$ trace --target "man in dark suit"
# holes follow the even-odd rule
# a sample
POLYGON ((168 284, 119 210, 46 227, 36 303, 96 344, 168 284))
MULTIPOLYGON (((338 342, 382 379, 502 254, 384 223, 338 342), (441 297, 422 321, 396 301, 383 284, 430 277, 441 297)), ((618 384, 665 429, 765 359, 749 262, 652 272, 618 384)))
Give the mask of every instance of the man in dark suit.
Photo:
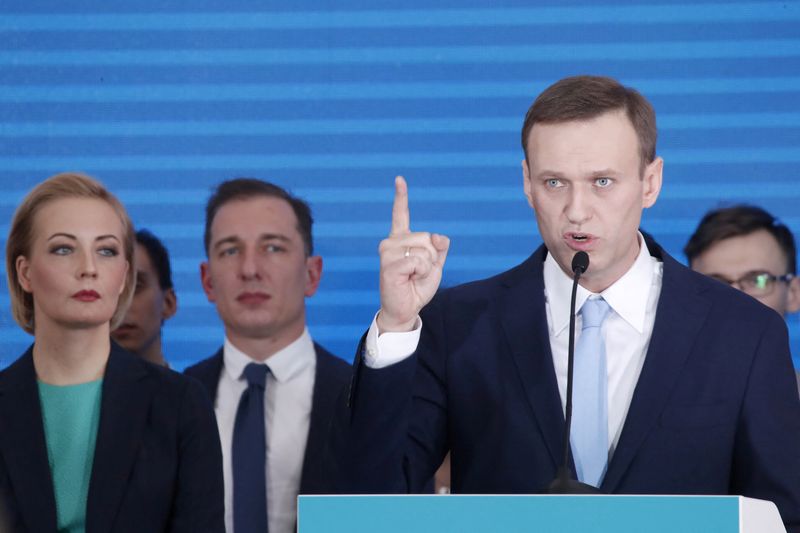
POLYGON ((544 245, 522 264, 492 278, 437 292, 450 242, 445 236, 410 231, 406 181, 397 178, 391 235, 381 243, 381 307, 359 350, 349 410, 340 421, 348 490, 364 492, 417 492, 451 449, 453 493, 526 493, 543 491, 555 477, 562 455, 573 255, 585 251, 591 259, 577 292, 576 394, 570 464, 580 480, 608 493, 739 494, 774 501, 791 530, 800 529, 800 404, 794 387, 785 325, 776 314, 747 297, 685 268, 638 231, 643 209, 653 206, 661 189, 663 160, 656 156, 655 113, 641 94, 609 78, 583 76, 563 79, 542 92, 528 112, 522 129, 524 192, 534 211, 544 245))
POLYGON ((326 454, 329 427, 335 400, 350 378, 350 366, 311 340, 305 322, 305 298, 315 294, 322 274, 322 258, 313 255, 311 210, 307 204, 276 185, 258 180, 241 178, 220 183, 206 206, 205 248, 209 259, 201 265, 201 280, 208 299, 214 303, 225 328, 225 344, 215 355, 187 369, 186 373, 202 381, 214 400, 223 449, 226 502, 226 528, 229 533, 260 531, 287 533, 294 531, 297 493, 330 493, 335 474, 326 454))

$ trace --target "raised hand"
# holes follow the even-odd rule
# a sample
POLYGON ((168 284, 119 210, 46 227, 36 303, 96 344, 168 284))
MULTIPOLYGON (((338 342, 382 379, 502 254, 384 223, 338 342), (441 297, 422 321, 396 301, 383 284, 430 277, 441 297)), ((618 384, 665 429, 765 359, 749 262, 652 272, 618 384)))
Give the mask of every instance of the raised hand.
POLYGON ((399 176, 395 179, 395 195, 392 216, 392 226, 390 235, 381 242, 379 247, 380 261, 380 287, 381 309, 377 319, 377 324, 380 332, 412 330, 419 312, 433 297, 440 283, 450 241, 447 236, 422 232, 411 232, 408 202, 408 187, 403 177, 399 176))

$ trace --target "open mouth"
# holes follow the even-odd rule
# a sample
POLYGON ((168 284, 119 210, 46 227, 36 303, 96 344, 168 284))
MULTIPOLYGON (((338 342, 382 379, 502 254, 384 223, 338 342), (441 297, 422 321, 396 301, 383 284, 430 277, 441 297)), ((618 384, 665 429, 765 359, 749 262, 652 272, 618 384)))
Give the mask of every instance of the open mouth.
POLYGON ((589 251, 594 245, 597 240, 595 236, 589 233, 575 232, 568 232, 564 236, 567 245, 576 250, 589 251))

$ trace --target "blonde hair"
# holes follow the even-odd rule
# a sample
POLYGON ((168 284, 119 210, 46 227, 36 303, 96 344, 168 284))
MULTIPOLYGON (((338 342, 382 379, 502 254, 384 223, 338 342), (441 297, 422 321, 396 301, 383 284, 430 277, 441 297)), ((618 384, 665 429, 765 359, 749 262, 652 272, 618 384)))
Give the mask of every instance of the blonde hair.
POLYGON ((101 200, 107 203, 118 215, 123 225, 123 243, 124 255, 129 265, 126 275, 125 284, 110 322, 110 326, 112 330, 121 323, 133 296, 135 285, 135 270, 133 260, 135 241, 134 227, 122 203, 98 181, 85 174, 70 172, 55 175, 42 182, 29 192, 15 211, 6 245, 6 269, 12 314, 17 323, 28 333, 35 334, 33 295, 25 291, 19 282, 16 265, 17 258, 21 256, 29 257, 31 245, 34 237, 34 223, 36 214, 43 206, 52 201, 65 198, 84 198, 101 200))

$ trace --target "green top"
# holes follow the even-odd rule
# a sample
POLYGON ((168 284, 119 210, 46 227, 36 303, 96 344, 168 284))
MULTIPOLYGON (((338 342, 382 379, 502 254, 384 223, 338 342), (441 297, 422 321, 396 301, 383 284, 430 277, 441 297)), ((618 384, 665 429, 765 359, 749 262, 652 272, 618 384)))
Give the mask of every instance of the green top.
POLYGON ((39 397, 41 402, 49 464, 53 481, 57 515, 58 533, 85 533, 87 501, 99 420, 101 399, 102 379, 94 381, 77 385, 57 386, 38 382, 39 397))

